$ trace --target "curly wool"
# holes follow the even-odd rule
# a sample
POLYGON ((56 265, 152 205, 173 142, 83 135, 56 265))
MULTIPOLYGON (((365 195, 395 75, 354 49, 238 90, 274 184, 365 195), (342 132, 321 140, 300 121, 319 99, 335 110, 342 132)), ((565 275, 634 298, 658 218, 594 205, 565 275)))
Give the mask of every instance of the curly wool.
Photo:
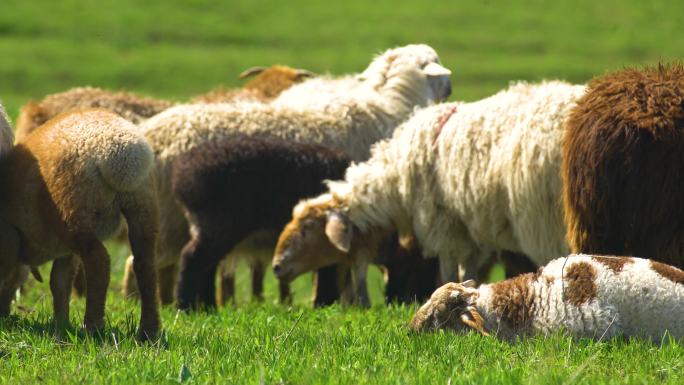
POLYGON ((627 69, 598 77, 590 82, 587 93, 581 98, 566 123, 566 131, 563 143, 563 198, 568 231, 567 236, 572 250, 576 252, 604 253, 648 257, 658 256, 661 261, 684 267, 684 199, 681 193, 684 187, 684 64, 674 63, 641 69, 627 69))
POLYGON ((552 261, 538 271, 497 283, 482 285, 476 289, 459 284, 450 283, 437 290, 428 302, 420 308, 410 324, 413 329, 419 331, 444 328, 462 331, 473 329, 485 334, 495 333, 497 337, 511 341, 519 336, 562 332, 578 338, 608 339, 617 336, 646 338, 658 343, 668 334, 676 338, 684 337, 684 273, 677 268, 647 259, 585 255, 572 255, 552 261))
POLYGON ((348 168, 345 181, 329 183, 333 205, 347 211, 352 223, 365 233, 375 227, 388 228, 396 226, 403 232, 413 230, 425 253, 454 261, 453 265, 473 263, 478 266, 484 262, 491 249, 508 250, 525 254, 538 264, 543 264, 551 258, 567 254, 560 198, 560 143, 563 131, 562 122, 586 88, 557 81, 549 81, 539 84, 518 83, 493 96, 474 103, 443 104, 421 110, 399 128, 391 139, 375 144, 371 160, 348 168))

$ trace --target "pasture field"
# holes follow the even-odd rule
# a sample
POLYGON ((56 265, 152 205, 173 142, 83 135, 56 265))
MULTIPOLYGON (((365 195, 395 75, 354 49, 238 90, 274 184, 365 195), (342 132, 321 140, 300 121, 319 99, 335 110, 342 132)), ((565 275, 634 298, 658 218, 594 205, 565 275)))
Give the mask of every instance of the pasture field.
MULTIPOLYGON (((454 100, 475 100, 505 87, 511 81, 559 78, 578 83, 615 68, 684 58, 684 2, 659 0, 566 0, 378 1, 350 0, 340 2, 249 0, 216 1, 112 0, 3 0, 0 6, 0 99, 14 119, 22 103, 75 86, 88 85, 135 91, 152 96, 181 100, 219 85, 238 86, 237 74, 251 66, 281 63, 318 72, 338 74, 361 71, 375 53, 392 46, 422 41, 433 46, 453 75, 454 100)), ((155 345, 137 344, 133 338, 139 314, 137 302, 123 300, 118 292, 126 249, 110 243, 113 276, 107 307, 107 326, 102 336, 89 338, 78 328, 83 316, 84 300, 72 300, 72 331, 57 337, 51 325, 51 299, 47 283, 30 282, 10 318, 0 321, 0 383, 16 384, 39 383, 136 383, 437 384, 611 384, 684 383, 684 345, 674 340, 659 347, 642 341, 574 341, 560 336, 527 339, 511 345, 476 335, 458 336, 448 333, 410 335, 405 326, 416 306, 382 306, 382 276, 373 269, 369 284, 374 307, 369 310, 332 308, 314 311, 309 307, 310 275, 295 281, 295 305, 287 308, 276 304, 275 280, 268 274, 265 304, 249 303, 245 269, 238 278, 238 307, 229 307, 212 314, 178 314, 171 308, 162 309, 164 334, 155 345)), ((43 277, 49 277, 49 266, 42 266, 43 277)))

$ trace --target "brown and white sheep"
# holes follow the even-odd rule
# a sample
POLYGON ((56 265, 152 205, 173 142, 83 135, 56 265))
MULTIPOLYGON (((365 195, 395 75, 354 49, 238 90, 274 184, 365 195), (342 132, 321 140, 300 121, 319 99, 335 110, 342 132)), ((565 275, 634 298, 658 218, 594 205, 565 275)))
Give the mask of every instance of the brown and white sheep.
POLYGON ((530 273, 500 282, 474 287, 473 281, 446 284, 435 291, 431 297, 417 312, 410 323, 410 328, 418 332, 443 329, 464 333, 471 330, 484 335, 492 334, 504 340, 513 341, 518 337, 563 332, 573 337, 585 337, 597 339, 609 339, 617 336, 646 338, 658 343, 668 335, 681 340, 684 336, 684 272, 674 267, 647 259, 585 255, 572 255, 554 260, 534 273, 530 273))
MULTIPOLYGON (((113 113, 102 109, 87 109, 60 114, 18 142, 0 162, 0 220, 2 229, 0 282, 2 315, 8 315, 12 294, 21 282, 17 277, 26 266, 36 266, 64 255, 78 255, 83 264, 88 287, 84 325, 90 331, 104 327, 105 301, 110 273, 109 256, 101 241, 119 230, 122 217, 126 219, 131 247, 136 258, 134 267, 141 292, 141 314, 139 338, 154 338, 160 329, 155 264, 158 229, 158 210, 152 173, 154 161, 152 150, 133 124, 113 113)), ((68 323, 69 299, 74 262, 72 257, 56 259, 51 280, 55 317, 58 324, 68 323)))
POLYGON ((573 252, 630 255, 645 257, 657 256, 662 262, 684 267, 684 158, 684 65, 676 63, 641 69, 627 69, 601 76, 591 81, 584 96, 578 100, 567 121, 562 150, 563 201, 567 226, 567 239, 573 252))

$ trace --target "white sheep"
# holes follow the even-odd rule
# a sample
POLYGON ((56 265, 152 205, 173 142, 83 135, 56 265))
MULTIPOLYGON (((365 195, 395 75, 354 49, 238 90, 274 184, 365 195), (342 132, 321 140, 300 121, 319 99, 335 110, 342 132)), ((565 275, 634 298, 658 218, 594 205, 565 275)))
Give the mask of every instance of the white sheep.
POLYGON ((423 109, 397 129, 393 137, 374 145, 371 160, 348 168, 344 181, 329 183, 329 193, 301 203, 293 210, 293 219, 280 236, 273 263, 279 277, 288 280, 306 271, 334 262, 351 261, 354 265, 359 298, 364 304, 365 271, 379 235, 396 227, 403 233, 414 232, 426 255, 439 256, 442 282, 457 281, 458 265, 465 265, 465 278, 473 277, 493 250, 507 250, 527 255, 540 266, 552 258, 567 254, 560 198, 560 143, 563 132, 563 120, 585 88, 558 81, 550 81, 539 84, 518 84, 478 102, 443 104, 423 109), (301 235, 303 226, 308 229, 306 240, 301 235))
POLYGON ((684 338, 684 272, 674 267, 654 261, 640 258, 596 256, 579 254, 556 259, 537 271, 493 284, 485 284, 475 289, 473 282, 449 283, 436 290, 431 297, 417 312, 409 325, 415 331, 447 329, 463 332, 474 330, 485 335, 494 334, 499 338, 512 341, 521 336, 562 332, 574 337, 585 337, 597 339, 609 339, 617 336, 646 338, 658 343, 667 335, 677 338, 684 338))
MULTIPOLYGON (((163 282, 172 282, 163 276, 175 276, 180 250, 188 240, 187 223, 170 190, 170 176, 171 166, 177 157, 206 141, 215 140, 233 132, 241 132, 256 135, 270 135, 293 141, 320 144, 341 150, 357 161, 368 159, 372 143, 391 135, 396 126, 408 117, 414 109, 448 97, 450 71, 440 65, 436 52, 428 45, 410 45, 389 50, 375 58, 362 76, 363 80, 350 91, 337 94, 333 92, 320 96, 329 103, 319 101, 311 106, 306 100, 286 105, 245 103, 223 104, 183 105, 171 108, 145 122, 141 126, 155 151, 159 180, 161 219, 159 267, 163 282)), ((161 289, 163 302, 169 303, 173 296, 173 286, 161 289)), ((128 295, 136 289, 129 284, 131 275, 126 274, 123 292, 128 295)))

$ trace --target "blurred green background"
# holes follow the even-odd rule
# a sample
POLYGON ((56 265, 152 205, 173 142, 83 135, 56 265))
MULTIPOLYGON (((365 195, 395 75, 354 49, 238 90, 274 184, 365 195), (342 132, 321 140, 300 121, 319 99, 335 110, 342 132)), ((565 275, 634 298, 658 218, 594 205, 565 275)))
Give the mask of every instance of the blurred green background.
POLYGON ((217 1, 201 0, 172 1, 156 0, 3 0, 0 6, 0 98, 14 118, 24 101, 74 86, 87 85, 132 90, 159 97, 182 99, 205 91, 219 84, 238 85, 236 75, 247 67, 279 63, 335 74, 361 71, 374 54, 389 47, 415 42, 429 43, 438 51, 444 64, 453 70, 454 99, 471 100, 488 95, 506 86, 511 80, 557 78, 579 83, 611 69, 684 57, 684 2, 657 0, 529 0, 413 1, 365 0, 329 1, 297 0, 286 1, 246 0, 217 1))

